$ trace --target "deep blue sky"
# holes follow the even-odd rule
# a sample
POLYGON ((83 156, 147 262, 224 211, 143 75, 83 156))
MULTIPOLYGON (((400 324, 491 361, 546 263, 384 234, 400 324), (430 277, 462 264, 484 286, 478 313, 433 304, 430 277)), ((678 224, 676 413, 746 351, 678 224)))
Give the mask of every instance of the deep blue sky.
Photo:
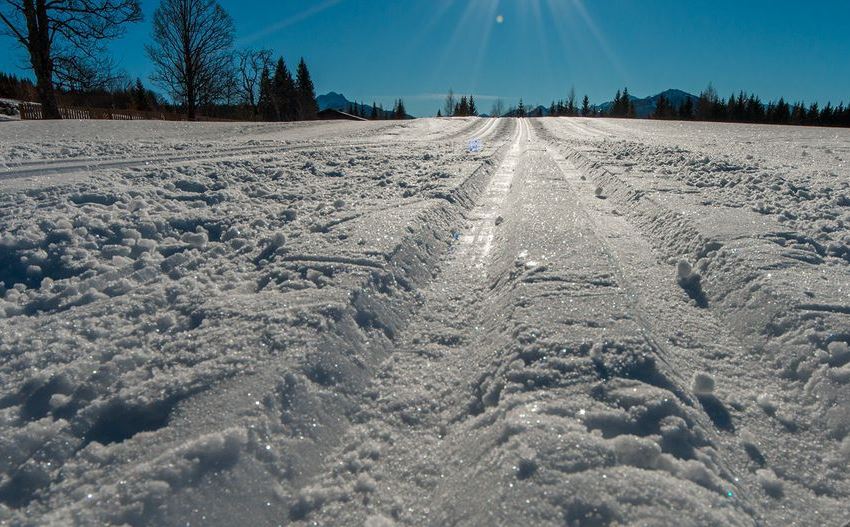
MULTIPOLYGON (((544 103, 565 96, 573 84, 579 96, 587 93, 595 103, 611 99, 617 88, 627 85, 632 93, 641 97, 674 87, 697 93, 711 81, 723 97, 743 88, 770 100, 780 97, 822 102, 850 99, 850 1, 726 0, 437 0, 219 0, 235 20, 238 46, 271 48, 292 64, 304 55, 313 74, 318 93, 336 91, 364 102, 379 101, 390 107, 394 98, 401 96, 415 115, 433 115, 441 104, 442 94, 451 86, 455 92, 479 94, 479 108, 488 111, 494 97, 502 97, 508 106, 523 97, 526 103, 544 103)), ((131 76, 146 77, 150 72, 143 50, 156 0, 141 0, 146 19, 112 46, 119 66, 131 76)), ((23 54, 0 54, 0 69, 18 71, 23 54)))

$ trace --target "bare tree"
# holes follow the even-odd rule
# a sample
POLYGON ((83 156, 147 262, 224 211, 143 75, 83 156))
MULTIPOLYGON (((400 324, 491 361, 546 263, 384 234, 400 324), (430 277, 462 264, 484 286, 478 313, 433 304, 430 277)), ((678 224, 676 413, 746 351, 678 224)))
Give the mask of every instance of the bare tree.
POLYGON ((120 36, 127 23, 140 21, 142 16, 138 0, 0 0, 0 26, 5 34, 15 39, 28 52, 30 65, 36 77, 36 90, 44 118, 61 119, 56 94, 56 85, 83 88, 90 88, 108 81, 110 68, 102 56, 106 41, 120 36))
POLYGON ((502 99, 497 99, 493 104, 491 111, 491 116, 496 118, 501 117, 504 113, 504 104, 502 99))
POLYGON ((450 88, 444 102, 443 114, 447 117, 451 117, 454 113, 456 102, 455 96, 453 90, 450 88))
POLYGON ((242 93, 242 98, 245 104, 250 107, 255 118, 259 112, 259 94, 263 71, 271 68, 272 62, 271 56, 272 50, 255 50, 248 49, 237 52, 237 68, 239 80, 239 87, 242 93))
POLYGON ((194 121, 199 104, 210 104, 229 97, 233 92, 233 64, 231 50, 234 38, 234 26, 231 18, 215 0, 162 0, 154 14, 153 25, 153 44, 145 47, 155 69, 152 79, 169 92, 172 98, 185 104, 187 117, 194 121))

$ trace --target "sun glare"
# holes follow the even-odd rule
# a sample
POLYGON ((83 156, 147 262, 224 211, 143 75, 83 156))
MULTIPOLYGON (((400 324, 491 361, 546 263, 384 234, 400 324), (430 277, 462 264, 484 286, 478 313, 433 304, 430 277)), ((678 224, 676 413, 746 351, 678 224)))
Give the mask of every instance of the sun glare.
POLYGON ((540 56, 546 65, 545 72, 558 70, 552 59, 569 62, 571 56, 585 55, 593 48, 599 49, 613 68, 626 78, 624 69, 582 0, 524 0, 520 2, 508 2, 504 0, 444 0, 436 4, 437 10, 422 32, 434 31, 434 26, 452 20, 446 16, 449 12, 459 12, 451 26, 451 32, 434 67, 434 79, 441 78, 445 68, 461 53, 470 53, 470 89, 474 89, 478 83, 493 39, 510 38, 507 34, 493 31, 498 26, 505 26, 509 19, 511 27, 518 27, 522 33, 533 39, 534 52, 540 56), (556 46, 544 37, 553 27, 557 38, 556 46))

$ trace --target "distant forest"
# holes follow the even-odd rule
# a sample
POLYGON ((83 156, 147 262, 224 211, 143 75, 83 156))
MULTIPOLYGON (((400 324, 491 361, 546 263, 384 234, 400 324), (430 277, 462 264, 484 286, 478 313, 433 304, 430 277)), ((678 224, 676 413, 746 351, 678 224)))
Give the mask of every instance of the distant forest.
MULTIPOLYGON (((676 106, 661 95, 657 98, 655 111, 647 118, 656 119, 837 127, 850 127, 850 107, 840 102, 836 107, 829 103, 821 107, 818 103, 788 102, 783 98, 765 103, 758 95, 742 92, 730 95, 728 99, 722 99, 710 85, 696 99, 688 98, 676 106)), ((243 99, 230 103, 206 104, 199 107, 209 117, 270 121, 290 121, 314 118, 318 110, 315 104, 315 94, 306 64, 302 59, 293 78, 282 57, 272 66, 266 63, 258 73, 256 92, 250 88, 244 93, 256 93, 254 100, 243 94, 243 99)), ((147 111, 182 111, 180 105, 171 104, 145 85, 140 78, 133 81, 113 81, 112 86, 83 90, 57 89, 57 97, 62 105, 72 106, 147 111)), ((490 116, 568 116, 636 118, 633 101, 627 88, 617 92, 609 108, 604 110, 591 104, 587 94, 579 102, 572 91, 566 99, 554 101, 546 108, 529 109, 520 101, 518 106, 503 110, 501 100, 495 104, 490 116)), ((0 97, 25 101, 37 101, 37 90, 32 80, 0 72, 0 97)), ((382 106, 374 103, 370 106, 352 103, 345 109, 347 113, 367 119, 404 119, 406 114, 404 102, 399 98, 391 111, 385 111, 382 106)), ((450 92, 445 105, 436 116, 479 116, 473 95, 457 98, 450 92)))
MULTIPOLYGON (((807 104, 801 101, 790 103, 783 98, 765 103, 755 94, 747 94, 743 91, 726 99, 719 97, 715 89, 711 85, 701 93, 695 103, 689 98, 676 108, 662 95, 651 118, 665 119, 750 123, 820 126, 831 126, 850 127, 850 106, 845 106, 843 102, 834 107, 830 102, 821 107, 816 103, 807 104)), ((622 115, 624 105, 621 98, 619 111, 622 115)), ((628 109, 625 114, 634 113, 632 109, 628 109)))

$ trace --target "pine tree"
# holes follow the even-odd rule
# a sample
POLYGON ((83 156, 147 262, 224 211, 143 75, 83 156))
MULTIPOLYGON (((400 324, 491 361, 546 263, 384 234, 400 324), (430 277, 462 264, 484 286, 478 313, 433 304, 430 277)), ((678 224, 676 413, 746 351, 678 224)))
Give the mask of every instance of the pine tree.
POLYGON ((397 102, 394 114, 395 119, 401 120, 407 118, 406 108, 405 108, 403 100, 400 98, 397 102))
POLYGON ((803 102, 797 102, 791 110, 790 123, 796 125, 801 125, 805 123, 806 117, 806 111, 805 106, 803 102))
POLYGON ((667 119, 669 116, 669 103, 666 97, 662 93, 659 97, 657 101, 655 110, 652 116, 655 119, 667 119))
POLYGON ((785 98, 780 98, 776 106, 774 122, 778 124, 789 124, 791 117, 790 105, 783 99, 785 98))
POLYGON ((273 121, 277 119, 277 114, 273 90, 273 83, 268 66, 264 66, 261 74, 260 83, 260 89, 258 103, 258 110, 262 119, 266 121, 273 121))
POLYGON ((621 99, 621 91, 618 89, 609 112, 611 116, 619 116, 622 104, 621 99))
POLYGON ((373 100, 373 102, 370 115, 370 120, 377 120, 378 118, 378 112, 377 107, 375 102, 373 100))
POLYGON ((834 123, 834 110, 830 101, 822 110, 819 118, 819 122, 821 126, 832 126, 834 123))
POLYGON ((474 99, 472 95, 469 96, 469 101, 468 106, 469 104, 468 112, 470 116, 476 116, 478 115, 478 111, 476 107, 474 99))
POLYGON ((820 112, 818 103, 812 103, 806 113, 805 124, 810 125, 819 125, 819 120, 820 112))
POLYGON ((145 111, 149 110, 150 108, 147 92, 140 78, 137 78, 134 85, 131 90, 131 97, 133 106, 136 110, 145 111))
POLYGON ((689 120, 693 119, 693 100, 689 97, 683 101, 678 110, 678 115, 679 119, 684 120, 689 120))
POLYGON ((582 102, 581 115, 585 117, 589 116, 591 112, 590 101, 588 95, 584 95, 582 102))
POLYGON ((551 102, 549 109, 549 116, 557 116, 557 109, 554 101, 551 102))
POLYGON ((521 98, 519 102, 519 104, 516 110, 516 116, 519 117, 524 117, 526 116, 526 112, 524 104, 522 98, 521 98))
POLYGON ((695 119, 702 121, 720 120, 725 112, 721 101, 716 91, 710 82, 706 89, 700 95, 695 110, 695 119))
POLYGON ((624 88, 621 100, 621 104, 620 117, 629 117, 633 116, 633 105, 627 88, 628 87, 624 88))
POLYGON ((462 116, 469 116, 470 112, 469 111, 469 104, 467 96, 462 96, 461 99, 459 106, 460 106, 460 110, 459 115, 462 116))
POLYGON ((316 99, 315 89, 307 66, 302 56, 297 68, 296 79, 296 84, 297 118, 300 120, 310 120, 315 119, 318 112, 318 107, 316 99))
POLYGON ((568 116, 573 116, 577 115, 576 96, 574 87, 572 87, 568 96, 567 103, 566 112, 568 116))
POLYGON ((278 121, 291 121, 296 120, 298 116, 297 93, 295 83, 282 57, 277 62, 272 83, 273 98, 278 121))
POLYGON ((438 111, 436 115, 437 119, 438 118, 442 117, 441 111, 439 108, 438 111))

